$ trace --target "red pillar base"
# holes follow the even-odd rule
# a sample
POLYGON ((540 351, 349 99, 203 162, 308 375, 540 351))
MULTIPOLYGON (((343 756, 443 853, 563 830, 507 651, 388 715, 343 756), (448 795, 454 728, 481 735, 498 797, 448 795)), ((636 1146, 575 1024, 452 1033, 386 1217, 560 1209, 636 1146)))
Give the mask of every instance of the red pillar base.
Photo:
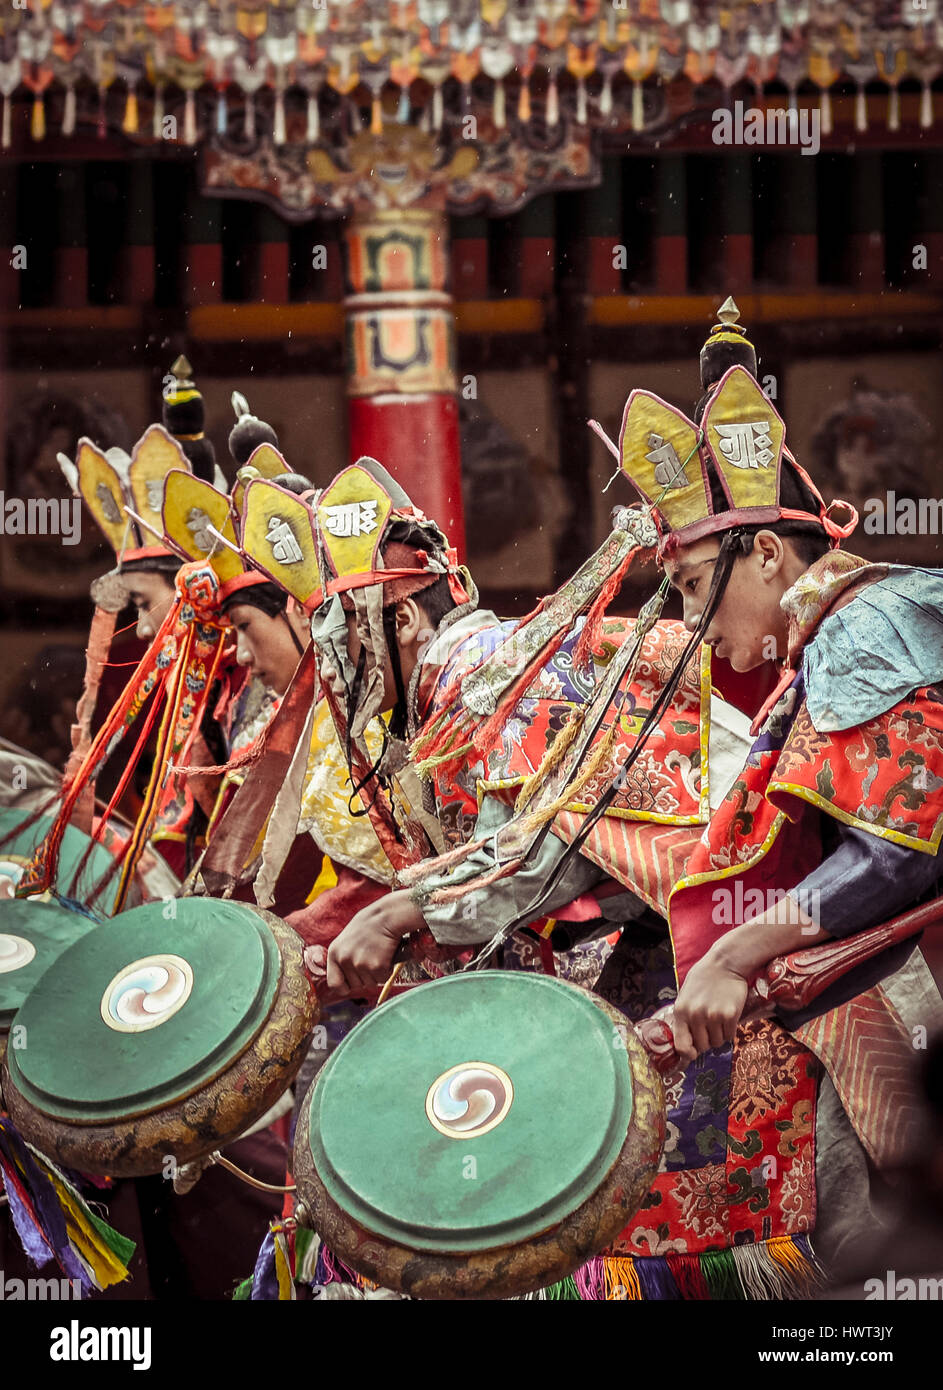
POLYGON ((522 257, 519 286, 521 296, 525 298, 538 298, 551 295, 553 291, 554 273, 554 243, 551 237, 527 236, 520 241, 522 257))
POLYGON ((11 264, 11 257, 0 258, 0 309, 13 309, 19 307, 20 295, 20 271, 14 269, 11 264))
POLYGON ((126 303, 139 304, 151 303, 154 299, 155 287, 155 255, 153 245, 130 245, 125 249, 122 273, 123 299, 126 303))
POLYGON ((456 299, 478 299, 488 297, 488 244, 486 238, 455 238, 451 248, 451 269, 452 291, 456 299))
POLYGON ((790 288, 803 289, 814 288, 818 282, 818 236, 807 234, 798 234, 786 238, 781 248, 779 263, 783 265, 785 270, 785 282, 790 288))
POLYGON ((925 269, 916 269, 912 267, 913 252, 910 253, 906 274, 906 284, 915 287, 922 286, 937 289, 943 284, 943 232, 921 232, 913 235, 913 246, 922 245, 926 247, 927 255, 927 264, 925 269))
POLYGON ((618 243, 614 237, 589 237, 589 290, 592 295, 618 294, 622 287, 622 269, 617 267, 616 247, 618 243))
POLYGON ((720 259, 723 286, 729 293, 746 292, 753 286, 753 239, 751 235, 738 233, 725 236, 722 243, 720 259))
POLYGON ((260 249, 259 266, 259 299, 270 304, 286 304, 289 300, 289 246, 287 242, 272 242, 263 244, 260 249))
POLYGON ((376 458, 401 484, 416 505, 440 525, 463 559, 465 547, 462 501, 457 402, 451 395, 429 393, 415 398, 402 396, 397 399, 351 398, 349 404, 351 461, 365 455, 376 458))

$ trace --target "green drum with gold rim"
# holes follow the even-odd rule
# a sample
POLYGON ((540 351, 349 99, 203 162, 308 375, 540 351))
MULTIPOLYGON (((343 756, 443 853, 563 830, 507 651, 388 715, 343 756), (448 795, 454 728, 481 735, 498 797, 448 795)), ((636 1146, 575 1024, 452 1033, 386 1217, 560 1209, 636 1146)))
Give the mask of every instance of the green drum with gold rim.
POLYGON ((370 1014, 346 1037, 322 1068, 304 1101, 295 1142, 294 1169, 304 1213, 330 1249, 358 1272, 384 1286, 418 1298, 502 1298, 533 1290, 562 1279, 615 1238, 644 1199, 655 1176, 664 1140, 664 1104, 660 1082, 627 1020, 590 993, 552 978, 514 972, 488 971, 455 975, 408 991, 370 1014))
POLYGON ((318 1011, 313 987, 302 967, 302 940, 278 918, 247 905, 201 897, 141 906, 93 929, 56 958, 22 1003, 14 1023, 24 1030, 27 1046, 7 1051, 2 1088, 10 1114, 23 1135, 55 1160, 87 1172, 134 1176, 166 1170, 168 1157, 183 1164, 231 1140, 261 1116, 287 1088, 301 1064, 318 1011))
MULTIPOLYGON (((95 920, 83 914, 60 906, 31 899, 19 900, 0 900, 0 1060, 4 1053, 13 1019, 27 996, 53 961, 70 945, 98 925, 95 920)), ((25 1043, 25 1036, 16 1043, 25 1043)))

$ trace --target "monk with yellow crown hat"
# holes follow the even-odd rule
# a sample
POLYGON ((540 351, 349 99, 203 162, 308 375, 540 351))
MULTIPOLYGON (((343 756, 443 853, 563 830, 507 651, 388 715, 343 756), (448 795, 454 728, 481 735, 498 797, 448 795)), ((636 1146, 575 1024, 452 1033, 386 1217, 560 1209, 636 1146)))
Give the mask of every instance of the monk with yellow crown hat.
MULTIPOLYGON (((522 736, 520 703, 508 723, 503 696, 537 691, 507 684, 512 659, 464 669, 411 746, 430 774, 469 763, 482 810, 462 852, 420 868, 413 884, 359 914, 327 953, 328 981, 362 985, 384 978, 399 936, 425 928, 439 941, 506 943, 510 929, 586 895, 594 901, 567 926, 571 939, 626 923, 596 987, 637 1021, 677 990, 672 1027, 679 1054, 690 1063, 669 1094, 669 1120, 675 1139, 645 1209, 609 1254, 631 1260, 648 1297, 707 1297, 723 1262, 746 1297, 792 1296, 811 1290, 824 1271, 839 1275, 856 1243, 882 1227, 874 1171, 894 1168, 913 1147, 918 1117, 910 1028, 943 1013, 906 916, 889 936, 879 926, 938 888, 943 827, 943 723, 938 688, 943 681, 941 572, 867 563, 839 549, 858 519, 846 503, 829 504, 786 446, 784 422, 755 379, 755 354, 728 301, 701 355, 703 396, 694 419, 643 389, 629 395, 616 454, 643 507, 632 511, 636 547, 653 549, 684 604, 685 639, 646 668, 658 681, 597 786, 587 786, 585 725, 571 719, 531 778, 520 777, 517 813, 485 816, 522 736), (773 667, 778 687, 750 731, 731 719, 726 762, 708 747, 720 727, 713 699, 697 701, 690 675, 694 655, 708 693, 714 654, 741 672, 773 667), (817 944, 818 991, 767 1019, 742 1016, 750 987, 774 959, 817 944), (668 811, 668 772, 685 766, 698 771, 683 786, 710 793, 706 831, 696 803, 688 816, 668 811), (552 791, 553 835, 536 841, 533 795, 542 782, 552 791), (699 828, 662 860, 639 839, 647 818, 657 841, 699 828), (684 694, 698 748, 688 753, 676 708, 684 694), (489 710, 505 715, 487 748, 478 737, 489 710), (635 797, 618 836, 610 829, 627 786, 635 797), (875 1089, 874 1080, 890 1058, 895 1082, 875 1089)), ((346 650, 351 661, 370 620, 358 611, 346 650)), ((603 593, 617 566, 588 580, 584 592, 603 593)), ((598 679, 587 699, 611 703, 617 692, 598 679)), ((622 699, 630 692, 637 667, 623 668, 622 699)), ((550 632, 551 599, 540 610, 543 634, 550 632)))

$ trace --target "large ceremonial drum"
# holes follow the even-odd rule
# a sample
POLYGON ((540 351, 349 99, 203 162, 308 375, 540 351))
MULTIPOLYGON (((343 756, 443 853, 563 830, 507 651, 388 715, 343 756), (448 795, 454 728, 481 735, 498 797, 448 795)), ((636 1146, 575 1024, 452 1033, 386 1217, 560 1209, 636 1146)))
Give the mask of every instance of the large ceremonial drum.
POLYGON ((246 905, 202 897, 141 906, 95 928, 55 958, 16 1013, 14 1027, 23 1029, 28 1045, 8 1049, 2 1073, 5 1103, 22 1134, 55 1161, 86 1172, 130 1176, 168 1171, 168 1161, 188 1162, 230 1141, 261 1116, 288 1087, 302 1062, 318 1012, 314 988, 303 969, 301 939, 277 917, 246 905))
MULTIPOLYGON (((14 899, 0 901, 0 1061, 4 1053, 12 1021, 27 996, 53 961, 69 946, 97 925, 93 918, 51 903, 14 899)), ((16 1040, 18 1045, 26 1041, 25 1034, 16 1040)))
POLYGON ((655 1177, 664 1141, 664 1103, 661 1084, 627 1019, 591 994, 552 978, 515 972, 489 971, 454 975, 408 991, 370 1014, 344 1039, 322 1068, 304 1101, 295 1140, 294 1169, 301 1206, 298 1216, 315 1228, 331 1251, 368 1279, 412 1297, 447 1299, 504 1298, 546 1286, 571 1273, 615 1238, 644 1199, 655 1177))

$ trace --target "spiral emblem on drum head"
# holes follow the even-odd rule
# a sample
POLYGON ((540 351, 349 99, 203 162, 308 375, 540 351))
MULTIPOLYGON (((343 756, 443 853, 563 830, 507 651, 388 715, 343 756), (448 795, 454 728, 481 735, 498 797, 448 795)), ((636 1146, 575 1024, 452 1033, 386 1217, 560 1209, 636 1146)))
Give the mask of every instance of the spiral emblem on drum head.
POLYGON ((0 934, 0 974, 10 973, 24 967, 32 961, 36 954, 35 946, 30 941, 18 936, 7 934, 0 934))
POLYGON ((15 896, 15 890, 23 874, 24 862, 3 856, 0 860, 0 899, 12 900, 15 896))
POLYGON ((446 1137, 458 1139, 480 1136, 493 1129, 505 1119, 513 1100, 513 1085, 507 1073, 493 1064, 474 1061, 460 1064, 441 1074, 428 1089, 425 1103, 426 1115, 432 1125, 446 1137))
POLYGON ((101 1017, 108 1027, 120 1032, 141 1032, 160 1026, 183 1007, 190 995, 193 985, 193 971, 188 962, 179 956, 170 954, 157 954, 140 959, 125 967, 112 979, 103 994, 100 1007, 101 1017))

